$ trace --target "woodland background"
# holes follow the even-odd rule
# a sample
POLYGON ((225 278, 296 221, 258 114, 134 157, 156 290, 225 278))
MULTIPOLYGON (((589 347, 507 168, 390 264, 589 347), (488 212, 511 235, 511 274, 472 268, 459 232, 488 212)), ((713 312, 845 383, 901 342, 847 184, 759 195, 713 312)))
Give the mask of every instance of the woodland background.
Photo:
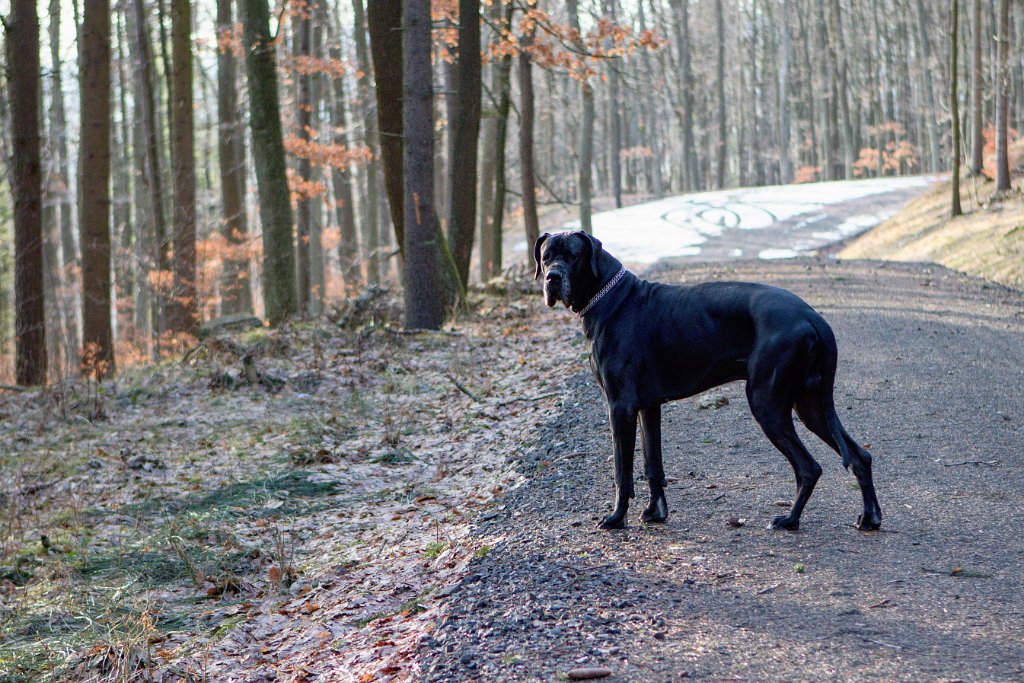
POLYGON ((509 246, 533 242, 545 217, 579 217, 587 230, 592 210, 675 193, 715 188, 941 171, 964 158, 969 173, 994 178, 1002 191, 1010 187, 1006 148, 1020 127, 1024 97, 1024 9, 1008 2, 916 0, 658 0, 585 2, 444 0, 432 2, 294 0, 271 4, 264 0, 53 0, 0 2, 6 58, 0 77, 0 382, 37 385, 81 372, 93 376, 189 349, 202 321, 247 312, 274 323, 327 311, 372 284, 402 283, 408 327, 437 327, 464 297, 469 282, 491 280, 527 257, 509 246))

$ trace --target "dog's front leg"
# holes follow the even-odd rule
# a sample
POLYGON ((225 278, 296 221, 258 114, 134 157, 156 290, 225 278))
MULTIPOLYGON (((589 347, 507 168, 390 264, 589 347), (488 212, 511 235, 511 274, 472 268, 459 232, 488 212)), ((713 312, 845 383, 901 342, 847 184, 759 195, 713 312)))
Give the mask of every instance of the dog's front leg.
POLYGON ((616 493, 614 510, 598 525, 603 529, 620 529, 625 527, 625 520, 630 499, 634 497, 633 467, 637 424, 637 412, 635 408, 612 403, 609 409, 612 428, 616 493))
POLYGON ((662 456, 661 427, 661 405, 639 410, 639 418, 642 440, 644 460, 644 471, 648 482, 650 493, 650 500, 640 519, 646 523, 661 523, 666 521, 668 516, 668 508, 664 490, 666 484, 662 456))

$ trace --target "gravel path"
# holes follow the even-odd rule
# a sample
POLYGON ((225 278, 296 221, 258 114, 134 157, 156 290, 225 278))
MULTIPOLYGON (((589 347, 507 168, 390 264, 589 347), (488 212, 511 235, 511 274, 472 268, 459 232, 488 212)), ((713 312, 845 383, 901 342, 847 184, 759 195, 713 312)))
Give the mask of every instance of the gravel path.
POLYGON ((526 467, 534 476, 506 498, 504 509, 481 522, 477 534, 496 541, 451 596, 445 617, 419 650, 422 680, 554 681, 576 666, 602 666, 622 681, 729 680, 921 680, 1024 681, 1024 547, 1019 532, 1024 524, 1024 296, 938 267, 914 264, 789 260, 659 268, 648 276, 662 281, 759 280, 791 288, 820 310, 835 328, 841 351, 835 398, 846 428, 875 454, 875 478, 885 518, 881 533, 859 533, 853 528, 861 498, 836 455, 798 426, 825 471, 796 534, 765 528, 793 492, 791 469, 760 432, 746 408, 741 382, 710 392, 728 398, 726 406, 700 410, 696 398, 666 406, 663 429, 671 515, 667 525, 644 527, 638 520, 647 491, 640 481, 627 530, 601 533, 593 528, 612 500, 610 441, 603 398, 586 368, 582 335, 571 341, 580 348, 580 362, 564 372, 573 397, 542 428, 542 438, 526 467))

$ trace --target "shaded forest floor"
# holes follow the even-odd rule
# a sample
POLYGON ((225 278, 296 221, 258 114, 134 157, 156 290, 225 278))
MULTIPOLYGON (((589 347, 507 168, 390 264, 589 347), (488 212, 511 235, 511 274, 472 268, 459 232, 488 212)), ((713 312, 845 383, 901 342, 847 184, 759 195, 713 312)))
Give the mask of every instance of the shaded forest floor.
POLYGON ((185 361, 128 370, 101 386, 70 384, 0 398, 0 666, 0 681, 147 680, 150 674, 169 680, 353 680, 405 673, 419 638, 433 627, 437 607, 472 562, 488 554, 495 541, 469 534, 471 524, 491 509, 494 499, 518 483, 537 424, 564 399, 561 365, 578 363, 579 346, 564 343, 575 332, 567 318, 547 316, 544 308, 518 294, 475 295, 472 310, 443 332, 407 334, 388 324, 394 307, 383 297, 329 319, 292 324, 279 331, 256 330, 209 339, 185 361), (240 359, 252 353, 259 382, 249 385, 240 359))

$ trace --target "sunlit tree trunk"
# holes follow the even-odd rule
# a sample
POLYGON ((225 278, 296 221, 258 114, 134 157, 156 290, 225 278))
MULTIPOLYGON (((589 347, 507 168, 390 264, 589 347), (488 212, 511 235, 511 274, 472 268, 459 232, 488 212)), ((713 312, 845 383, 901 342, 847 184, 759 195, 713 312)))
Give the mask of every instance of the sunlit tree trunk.
POLYGON ((958 46, 959 32, 958 28, 959 10, 959 0, 953 0, 951 16, 950 49, 950 72, 951 76, 950 97, 952 140, 952 183, 951 216, 956 217, 962 214, 960 198, 960 125, 958 91, 958 46))
POLYGON ((971 125, 972 143, 971 173, 977 176, 982 173, 983 165, 984 131, 983 96, 984 78, 982 64, 982 15, 981 10, 982 0, 972 0, 972 22, 973 26, 972 43, 972 77, 971 81, 972 89, 971 125))
POLYGON ((998 31, 998 65, 996 127, 996 191, 1005 191, 1010 189, 1011 185, 1009 170, 1008 147, 1008 122, 1009 108, 1008 104, 1009 84, 1009 0, 999 0, 998 31))

